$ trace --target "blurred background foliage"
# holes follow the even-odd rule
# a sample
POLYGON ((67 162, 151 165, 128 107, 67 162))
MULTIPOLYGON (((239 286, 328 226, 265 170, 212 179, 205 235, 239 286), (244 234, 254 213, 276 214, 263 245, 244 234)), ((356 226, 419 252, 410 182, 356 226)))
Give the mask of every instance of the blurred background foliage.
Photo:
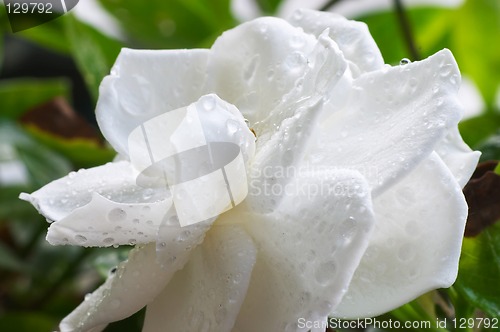
MULTIPOLYGON (((0 5, 0 157, 0 331, 49 331, 57 329, 58 322, 82 301, 84 295, 97 287, 111 268, 126 257, 128 248, 86 249, 75 247, 52 247, 45 242, 46 222, 30 205, 17 199, 20 192, 31 192, 72 170, 94 166, 112 160, 114 153, 100 136, 93 113, 101 80, 109 71, 121 47, 161 49, 209 47, 221 33, 239 23, 230 0, 150 0, 146 2, 127 0, 101 0, 97 2, 108 15, 114 29, 104 30, 86 23, 96 7, 84 6, 82 0, 75 10, 79 15, 68 14, 28 30, 12 33, 4 6, 0 5)), ((386 8, 357 14, 350 17, 366 22, 387 63, 396 64, 403 58, 422 59, 445 47, 453 51, 463 75, 477 88, 479 103, 460 124, 461 135, 471 147, 483 151, 482 160, 500 160, 500 0, 466 0, 454 7, 436 6, 427 1, 427 5, 398 7, 399 1, 388 1, 386 8)), ((452 288, 432 292, 380 318, 398 320, 448 320, 447 330, 454 330, 452 318, 500 318, 500 226, 496 224, 485 228, 478 236, 465 238, 458 280, 452 288)), ((259 13, 278 16, 285 0, 248 0, 259 13)), ((142 316, 141 312, 126 320, 109 325, 106 331, 140 331, 142 316)), ((323 2, 314 9, 327 8, 335 12, 340 4, 354 0, 323 2)), ((311 7, 311 2, 303 1, 303 5, 311 7)), ((477 330, 466 325, 464 330, 477 330)))

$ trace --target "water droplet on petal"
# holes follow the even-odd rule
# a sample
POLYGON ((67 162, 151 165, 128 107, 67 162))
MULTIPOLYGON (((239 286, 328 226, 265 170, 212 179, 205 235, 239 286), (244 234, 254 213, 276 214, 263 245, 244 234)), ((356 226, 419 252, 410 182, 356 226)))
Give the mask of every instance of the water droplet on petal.
POLYGON ((250 61, 245 67, 243 71, 243 76, 244 80, 248 82, 252 80, 257 70, 258 65, 260 61, 260 57, 257 53, 250 61))
POLYGON ((226 127, 228 134, 232 136, 237 132, 239 128, 239 124, 236 120, 230 119, 226 121, 226 127))
POLYGON ((107 245, 112 245, 114 243, 114 239, 109 237, 107 239, 106 237, 103 241, 104 244, 107 245))
POLYGON ((146 201, 150 199, 153 195, 154 193, 153 189, 149 188, 147 188, 143 191, 142 196, 142 198, 146 201))
POLYGON ((115 208, 108 213, 108 219, 113 222, 116 222, 124 220, 127 216, 127 214, 124 210, 119 208, 115 208))
POLYGON ((408 58, 404 58, 400 60, 400 65, 406 65, 411 63, 411 59, 410 61, 408 58))
POLYGON ((409 261, 414 255, 413 248, 408 244, 403 244, 399 249, 397 254, 399 259, 402 261, 409 261))
POLYGON ((84 236, 80 235, 76 235, 75 238, 76 241, 80 243, 85 243, 87 240, 88 239, 84 236))
POLYGON ((334 261, 329 261, 327 262, 321 263, 317 268, 315 272, 315 277, 317 282, 321 285, 326 285, 331 281, 332 281, 337 269, 336 265, 334 261))
POLYGON ((203 108, 207 111, 210 111, 214 109, 216 105, 216 101, 214 97, 212 95, 208 95, 203 97, 202 104, 203 108))

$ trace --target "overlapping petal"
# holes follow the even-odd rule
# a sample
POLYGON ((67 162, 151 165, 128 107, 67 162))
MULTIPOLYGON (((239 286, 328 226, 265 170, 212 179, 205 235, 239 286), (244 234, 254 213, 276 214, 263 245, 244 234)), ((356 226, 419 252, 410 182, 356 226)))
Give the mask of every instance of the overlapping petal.
POLYGON ((409 175, 386 192, 374 200, 374 207, 377 220, 370 244, 341 303, 334 311, 334 315, 338 317, 351 318, 375 316, 391 310, 426 292, 437 288, 448 287, 455 281, 458 269, 458 263, 467 213, 467 206, 460 187, 453 175, 435 152, 409 175))
POLYGON ((233 29, 225 32, 216 40, 210 51, 208 66, 208 78, 207 89, 212 90, 225 100, 237 106, 244 116, 253 124, 266 117, 269 112, 280 104, 281 100, 295 85, 297 80, 303 77, 308 67, 308 57, 317 41, 314 36, 306 34, 301 30, 292 26, 285 21, 276 18, 266 17, 244 23, 233 29))
POLYGON ((160 114, 186 106, 196 101, 202 95, 202 91, 206 78, 206 67, 209 50, 135 50, 123 48, 120 53, 109 75, 101 83, 96 111, 96 115, 99 126, 104 136, 117 152, 128 156, 127 140, 131 131, 144 122, 160 114))
POLYGON ((248 286, 257 254, 255 246, 250 238, 240 226, 227 225, 223 226, 215 226, 207 235, 203 243, 193 252, 189 261, 183 269, 177 273, 172 280, 147 308, 143 332, 166 331, 207 331, 230 332, 246 295, 248 286))
POLYGON ((478 151, 472 151, 468 145, 463 140, 458 130, 458 126, 450 129, 446 136, 438 143, 435 149, 437 153, 453 174, 461 187, 465 186, 472 175, 477 165, 481 153, 478 151))
POLYGON ((135 172, 131 164, 126 161, 119 161, 88 169, 82 169, 77 172, 72 172, 65 177, 54 181, 48 184, 31 194, 21 194, 21 199, 28 201, 36 207, 39 212, 47 218, 49 222, 61 220, 67 216, 76 209, 86 205, 91 201, 94 193, 114 202, 126 204, 148 204, 169 198, 164 188, 152 189, 147 189, 137 186, 135 172))
POLYGON ((357 76, 360 74, 371 71, 381 69, 384 65, 383 59, 380 51, 370 33, 366 24, 362 22, 349 20, 339 15, 329 12, 322 12, 305 9, 298 9, 291 17, 289 21, 295 26, 303 28, 306 33, 311 33, 318 37, 324 31, 328 28, 329 36, 337 43, 345 58, 349 61, 352 72, 357 76))
POLYGON ((461 116, 461 108, 457 98, 459 75, 458 68, 450 51, 443 50, 425 60, 403 66, 389 67, 363 75, 354 81, 349 101, 343 109, 331 115, 325 123, 321 124, 316 139, 310 141, 307 161, 314 165, 329 165, 341 168, 356 169, 366 177, 373 190, 374 195, 378 195, 414 168, 432 152, 439 141, 445 136, 449 129, 456 126, 461 116))
POLYGON ((284 199, 274 212, 266 215, 244 214, 231 211, 219 221, 223 223, 232 215, 242 220, 242 225, 253 238, 259 251, 247 294, 235 326, 235 331, 306 331, 297 327, 298 317, 313 321, 325 319, 328 314, 340 301, 348 286, 351 278, 366 248, 373 224, 373 217, 369 187, 358 172, 338 170, 316 171, 310 170, 298 175, 283 190, 284 199))
POLYGON ((60 327, 61 332, 101 331, 108 323, 125 318, 135 313, 151 301, 164 287, 175 271, 163 269, 156 263, 156 252, 154 243, 143 246, 138 246, 130 252, 128 261, 121 263, 102 286, 92 293, 86 296, 84 301, 70 314, 61 322, 60 327))

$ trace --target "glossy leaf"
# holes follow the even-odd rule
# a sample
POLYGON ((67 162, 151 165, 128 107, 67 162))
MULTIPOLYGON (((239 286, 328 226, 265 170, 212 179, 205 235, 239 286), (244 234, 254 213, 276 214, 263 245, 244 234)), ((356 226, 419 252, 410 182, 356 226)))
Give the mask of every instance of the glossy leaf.
POLYGON ((256 2, 264 14, 270 15, 275 14, 280 4, 281 4, 282 0, 256 0, 256 2))
POLYGON ((109 72, 122 46, 121 43, 101 33, 95 29, 82 22, 78 21, 73 15, 66 15, 64 18, 67 35, 70 45, 72 54, 95 101, 98 97, 99 86, 102 80, 109 72))
POLYGON ((477 146, 477 149, 481 151, 482 153, 481 157, 481 161, 494 160, 500 160, 500 131, 498 131, 493 135, 492 135, 486 140, 477 146))
POLYGON ((0 243, 0 271, 3 270, 16 271, 20 271, 24 268, 23 266, 23 262, 13 253, 11 249, 9 249, 6 245, 1 242, 0 243))
POLYGON ((4 80, 0 81, 0 117, 15 119, 19 117, 29 109, 35 106, 45 102, 57 96, 63 96, 69 99, 70 93, 70 89, 69 82, 63 79, 13 79, 9 80, 4 80))
POLYGON ((53 331, 57 325, 57 320, 46 314, 38 313, 12 312, 5 315, 0 316, 0 329, 3 331, 29 332, 36 331, 53 331))
POLYGON ((500 40, 500 2, 497 0, 467 0, 463 6, 458 9, 454 18, 455 24, 452 25, 452 49, 463 73, 469 75, 477 85, 483 96, 487 104, 492 104, 494 100, 496 92, 500 84, 500 48, 495 41, 500 40))
POLYGON ((500 274, 500 225, 498 223, 490 227, 475 238, 468 238, 464 239, 458 279, 455 285, 457 290, 482 310, 493 317, 500 317, 500 289, 498 286, 498 277, 500 274))
POLYGON ((86 168, 105 163, 111 161, 116 154, 116 152, 109 147, 104 146, 92 140, 82 138, 69 140, 49 134, 32 127, 27 127, 28 131, 36 138, 38 142, 42 143, 47 146, 56 151, 68 159, 74 164, 76 168, 86 168))
POLYGON ((140 48, 188 48, 204 46, 209 47, 217 36, 225 30, 235 25, 230 10, 230 0, 199 1, 195 0, 151 0, 146 4, 136 1, 112 0, 101 0, 102 4, 120 21, 123 28, 135 41, 136 46, 140 48))
POLYGON ((476 117, 461 122, 459 125, 460 132, 465 142, 472 147, 477 147, 477 145, 486 140, 497 131, 500 126, 500 115, 496 113, 492 112, 488 112, 476 117))
POLYGON ((34 140, 21 130, 18 126, 8 122, 0 122, 0 142, 11 146, 15 153, 18 159, 22 161, 28 174, 30 182, 34 187, 39 187, 51 181, 68 173, 71 169, 70 164, 58 154, 48 149, 34 140))

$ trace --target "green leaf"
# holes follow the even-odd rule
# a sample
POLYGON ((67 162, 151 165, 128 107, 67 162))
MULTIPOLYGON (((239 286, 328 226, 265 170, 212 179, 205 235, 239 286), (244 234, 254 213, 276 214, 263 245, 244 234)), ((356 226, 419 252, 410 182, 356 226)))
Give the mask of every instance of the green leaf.
MULTIPOLYGON (((450 23, 449 16, 451 11, 443 9, 428 7, 419 7, 407 10, 408 19, 412 27, 417 49, 421 57, 425 58, 438 50, 446 47, 445 40, 447 30, 450 23)), ((403 33, 393 10, 382 12, 375 12, 356 18, 367 23, 371 34, 379 47, 386 63, 393 64, 398 64, 402 58, 409 58, 410 56, 405 43, 403 33)))
POLYGON ((282 1, 283 0, 255 0, 257 4, 263 13, 268 15, 272 15, 276 13, 278 8, 282 1))
POLYGON ((10 122, 4 121, 0 121, 0 143, 10 146, 13 151, 15 151, 15 156, 25 165, 29 178, 29 183, 35 187, 40 187, 53 180, 68 174, 71 169, 69 162, 58 154, 48 149, 31 138, 16 125, 10 122))
POLYGON ((18 271, 22 271, 24 269, 24 265, 22 261, 5 245, 1 242, 0 243, 0 270, 18 271))
POLYGON ((477 85, 488 105, 493 105, 496 92, 500 83, 500 49, 497 42, 492 42, 500 40, 500 2, 497 0, 467 0, 464 5, 457 10, 454 20, 452 35, 452 50, 460 66, 461 71, 471 77, 477 85))
POLYGON ((116 154, 114 150, 107 146, 103 146, 94 140, 84 138, 70 139, 66 139, 62 137, 58 137, 42 131, 35 127, 29 126, 25 128, 41 143, 56 151, 71 161, 76 168, 87 168, 97 166, 112 161, 116 154))
POLYGON ((26 111, 33 107, 41 104, 57 96, 64 96, 67 100, 70 96, 70 85, 69 81, 62 79, 12 79, 0 81, 0 117, 15 119, 19 117, 26 111))
POLYGON ((459 274, 457 281, 455 284, 456 289, 471 302, 492 317, 500 317, 500 290, 498 284, 500 273, 500 224, 497 223, 481 233, 479 236, 472 238, 465 238, 463 243, 459 274))
POLYGON ((22 37, 26 39, 36 43, 44 47, 52 50, 57 52, 66 54, 70 52, 69 43, 68 39, 64 32, 63 20, 61 17, 54 20, 50 21, 29 29, 21 31, 16 33, 16 36, 22 37))
POLYGON ((3 331, 29 332, 38 331, 52 331, 56 329, 58 321, 52 317, 42 313, 22 312, 8 312, 0 317, 0 330, 3 331))
POLYGON ((0 221, 18 219, 26 219, 38 216, 38 212, 25 202, 21 201, 19 198, 19 194, 22 192, 30 192, 34 190, 38 189, 38 187, 32 186, 1 186, 0 193, 0 221))
POLYGON ((150 0, 146 5, 137 1, 113 0, 100 0, 104 7, 121 22, 122 27, 135 41, 134 48, 189 48, 210 46, 217 36, 236 24, 230 12, 230 0, 213 0, 209 1, 191 0, 150 0))
POLYGON ((97 30, 78 20, 72 15, 65 15, 63 18, 66 22, 65 26, 72 54, 84 78, 95 101, 97 101, 98 96, 99 86, 102 80, 109 72, 122 46, 121 43, 101 33, 97 30))
POLYGON ((490 136, 494 134, 500 127, 500 114, 495 113, 491 112, 486 112, 479 116, 460 122, 459 125, 460 132, 465 142, 470 146, 475 148, 479 148, 478 144, 485 140, 490 136))
POLYGON ((491 136, 480 144, 475 147, 482 152, 481 156, 480 161, 495 160, 500 160, 500 129, 495 134, 491 136))

